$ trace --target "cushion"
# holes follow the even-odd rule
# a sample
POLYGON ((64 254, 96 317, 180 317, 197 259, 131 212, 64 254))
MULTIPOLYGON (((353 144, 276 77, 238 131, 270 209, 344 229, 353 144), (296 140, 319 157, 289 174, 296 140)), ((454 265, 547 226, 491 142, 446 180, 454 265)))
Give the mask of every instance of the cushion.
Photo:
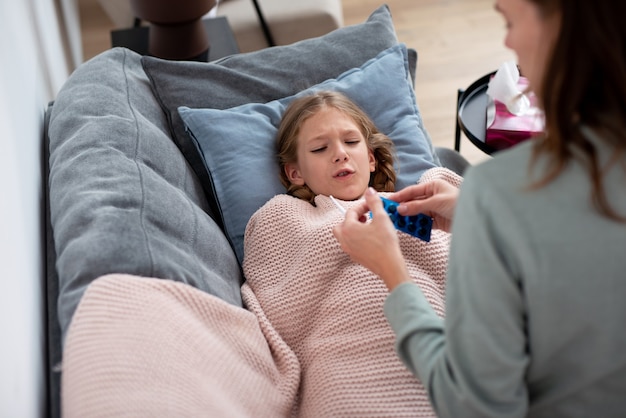
MULTIPOLYGON (((217 215, 218 208, 213 196, 210 179, 202 157, 192 139, 186 134, 184 125, 177 111, 178 107, 225 109, 249 103, 263 103, 289 96, 328 79, 335 78, 344 72, 361 65, 384 50, 398 43, 390 12, 387 6, 379 6, 364 23, 341 28, 321 37, 304 40, 293 44, 227 57, 212 63, 184 62, 169 61, 147 56, 142 59, 143 67, 151 82, 155 95, 166 113, 173 138, 195 171, 208 196, 211 214, 218 223, 222 223, 221 217, 217 215)), ((416 59, 413 53, 413 74, 416 59)))
POLYGON ((229 243, 218 226, 207 213, 208 205, 200 184, 176 145, 172 142, 164 113, 155 99, 141 64, 139 55, 127 49, 117 48, 105 52, 78 67, 61 89, 52 108, 49 129, 49 178, 50 222, 54 240, 59 287, 58 306, 59 321, 64 335, 82 295, 89 284, 98 277, 110 273, 122 273, 176 280, 212 294, 237 306, 242 306, 240 291, 242 280, 240 267, 229 243))
POLYGON ((180 108, 179 112, 192 137, 196 141, 208 170, 226 232, 234 247, 240 262, 243 260, 243 238, 247 222, 254 212, 275 195, 286 192, 279 179, 279 170, 276 157, 275 138, 284 110, 293 99, 320 90, 340 91, 358 104, 372 119, 380 131, 389 136, 395 144, 398 160, 396 164, 397 180, 396 185, 399 189, 416 182, 423 172, 439 164, 432 145, 427 136, 418 110, 409 74, 407 48, 401 43, 384 51, 360 67, 347 71, 335 79, 331 79, 304 90, 294 95, 264 104, 252 103, 225 110, 180 108))

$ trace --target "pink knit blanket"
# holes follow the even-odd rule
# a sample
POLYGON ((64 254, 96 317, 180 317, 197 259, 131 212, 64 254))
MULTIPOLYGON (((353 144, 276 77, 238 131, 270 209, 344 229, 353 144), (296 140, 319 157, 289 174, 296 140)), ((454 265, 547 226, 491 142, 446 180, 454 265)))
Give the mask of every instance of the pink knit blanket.
MULTIPOLYGON (((351 261, 341 250, 331 231, 332 226, 341 221, 342 215, 326 196, 317 196, 316 206, 282 194, 271 200, 252 217, 246 231, 244 273, 247 280, 241 290, 247 309, 238 308, 187 285, 170 281, 125 275, 102 276, 90 285, 75 314, 65 342, 62 382, 63 416, 226 416, 230 417, 333 416, 375 417, 386 416, 434 416, 423 386, 404 366, 395 353, 394 336, 383 314, 382 306, 387 294, 384 284, 372 273, 351 261)), ((411 274, 439 315, 444 313, 445 275, 450 235, 434 230, 431 242, 426 243, 400 232, 400 242, 411 274)), ((429 170, 425 178, 440 177, 458 185, 461 179, 445 169, 429 170)), ((355 202, 342 202, 347 208, 355 202)))

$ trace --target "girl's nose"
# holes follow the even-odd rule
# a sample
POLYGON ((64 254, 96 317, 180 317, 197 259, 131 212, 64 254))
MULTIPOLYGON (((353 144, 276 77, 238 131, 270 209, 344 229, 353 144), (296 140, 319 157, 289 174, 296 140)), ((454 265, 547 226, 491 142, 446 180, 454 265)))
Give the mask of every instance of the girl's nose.
POLYGON ((337 146, 337 147, 334 154, 333 162, 339 162, 344 161, 348 159, 348 155, 343 146, 339 145, 341 146, 337 146))

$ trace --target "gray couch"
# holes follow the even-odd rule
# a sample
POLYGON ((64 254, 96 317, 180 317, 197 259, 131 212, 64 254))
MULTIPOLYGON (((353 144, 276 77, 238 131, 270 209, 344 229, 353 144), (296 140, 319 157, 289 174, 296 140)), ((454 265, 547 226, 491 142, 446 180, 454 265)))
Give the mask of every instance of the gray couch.
MULTIPOLYGON (((93 280, 108 273, 123 273, 180 281, 217 296, 234 305, 242 306, 239 288, 243 281, 240 264, 224 226, 223 211, 231 209, 220 206, 211 175, 195 143, 191 140, 177 111, 179 106, 224 109, 247 103, 262 103, 286 97, 361 65, 397 43, 389 9, 382 5, 365 23, 339 29, 321 37, 284 46, 231 56, 213 63, 175 62, 140 56, 129 50, 120 48, 110 50, 81 65, 64 85, 47 114, 48 163, 47 194, 48 313, 49 321, 51 410, 54 417, 60 412, 60 389, 63 339, 82 294, 93 280)), ((445 155, 445 162, 449 161, 462 171, 465 162, 456 156, 445 155)), ((409 51, 410 75, 415 76, 416 53, 409 51)))

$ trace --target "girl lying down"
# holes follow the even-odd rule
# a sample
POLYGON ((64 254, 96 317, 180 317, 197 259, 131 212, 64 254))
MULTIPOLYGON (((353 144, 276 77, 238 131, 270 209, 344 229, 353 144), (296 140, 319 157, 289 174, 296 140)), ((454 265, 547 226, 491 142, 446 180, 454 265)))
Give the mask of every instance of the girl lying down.
MULTIPOLYGON (((251 218, 246 231, 244 269, 248 287, 242 295, 247 304, 258 303, 278 334, 295 353, 301 365, 300 413, 311 416, 370 415, 391 415, 432 416, 424 388, 401 363, 394 349, 394 335, 383 314, 383 303, 388 293, 384 283, 368 270, 350 260, 332 234, 332 227, 342 221, 343 215, 329 198, 333 196, 346 208, 354 205, 370 185, 380 192, 394 191, 393 142, 379 132, 367 116, 345 97, 336 93, 323 92, 294 101, 284 115, 277 139, 282 182, 290 194, 275 196, 251 218)), ((434 230, 431 242, 424 242, 405 233, 399 233, 401 245, 411 273, 437 312, 443 316, 445 285, 444 281, 448 252, 448 234, 434 230)), ((446 169, 432 169, 425 176, 441 176, 457 184, 460 179, 446 169)))
MULTIPOLYGON (((381 193, 394 191, 393 143, 376 129, 368 117, 348 99, 336 93, 324 92, 294 101, 285 114, 278 136, 281 178, 289 193, 274 197, 254 214, 246 228, 243 269, 246 280, 241 291, 247 309, 242 309, 182 283, 124 275, 108 275, 94 281, 82 298, 66 338, 63 364, 62 399, 64 416, 125 415, 129 416, 328 417, 333 416, 376 417, 408 416, 434 417, 425 389, 401 362, 394 348, 395 337, 383 314, 383 303, 388 293, 383 281, 343 253, 331 230, 344 219, 342 212, 332 203, 331 195, 346 209, 357 204, 369 185, 381 193)), ((445 278, 450 235, 434 229, 429 243, 402 232, 397 232, 410 274, 439 315, 444 316, 445 278)), ((449 170, 438 168, 427 171, 420 181, 440 178, 458 186, 462 179, 449 170)))

